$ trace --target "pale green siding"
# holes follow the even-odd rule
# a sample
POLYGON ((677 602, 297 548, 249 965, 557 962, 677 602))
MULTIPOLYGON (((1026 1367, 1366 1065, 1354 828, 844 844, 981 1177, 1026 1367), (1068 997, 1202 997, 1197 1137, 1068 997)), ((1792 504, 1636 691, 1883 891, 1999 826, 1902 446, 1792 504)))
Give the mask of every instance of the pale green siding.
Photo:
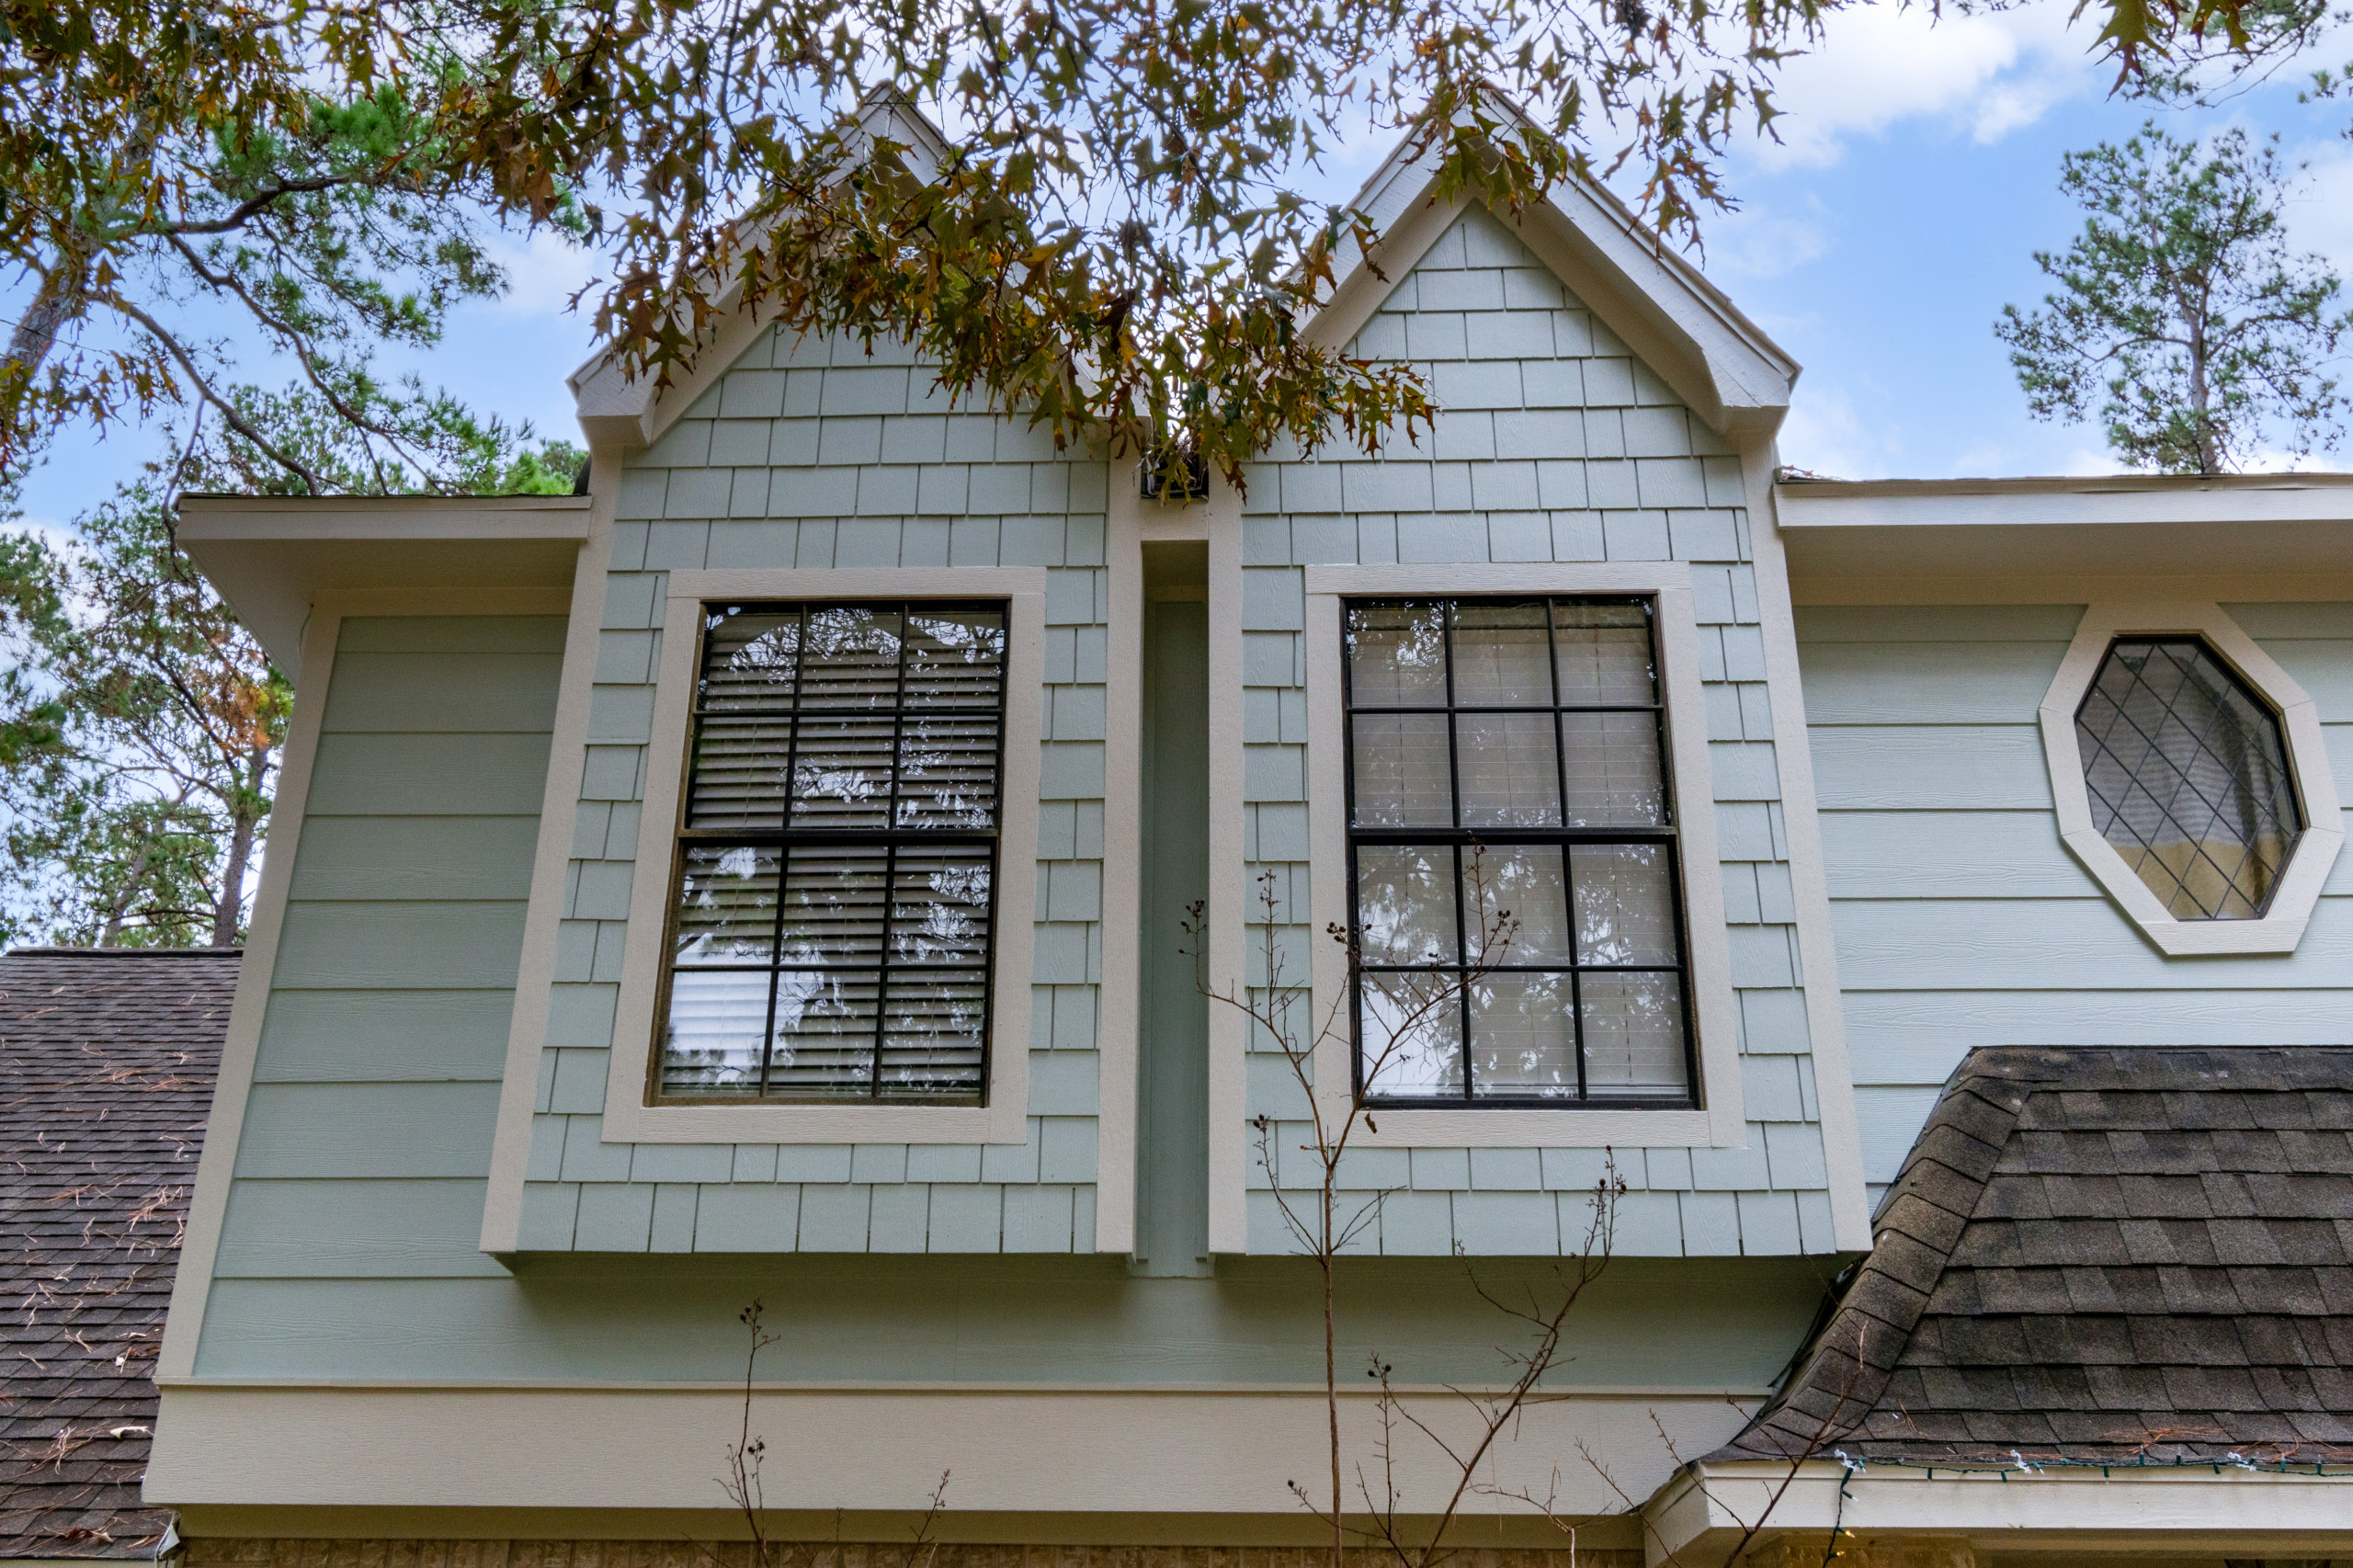
MULTIPOLYGON (((1104 509, 1113 465, 1063 454, 1025 421, 953 411, 907 354, 767 335, 651 447, 625 460, 590 710, 589 735, 519 1231, 521 1251, 1086 1253, 1095 1238, 1108 582, 1104 509), (1049 585, 1031 1036, 993 1047, 1030 1051, 1029 1139, 1023 1147, 633 1146, 604 1141, 603 1114, 667 581, 676 568, 867 566, 1043 566, 1049 585)), ((1270 460, 1251 470, 1243 526, 1245 851, 1251 872, 1276 871, 1290 910, 1307 898, 1302 566, 1318 562, 1678 560, 1693 563, 1706 702, 1672 722, 1707 730, 1730 922, 1748 1137, 1741 1148, 1620 1150, 1617 1165, 1632 1186, 1617 1237, 1621 1251, 1665 1256, 1786 1255, 1831 1251, 1830 1212, 1739 460, 1495 219, 1474 211, 1444 235, 1360 334, 1358 352, 1413 359, 1447 406, 1436 431, 1375 462, 1336 451, 1319 461, 1270 460)), ((1576 1247, 1599 1153, 1529 1150, 1368 1152, 1358 1168, 1368 1187, 1397 1187, 1364 1245, 1392 1256, 1552 1255, 1576 1247)), ((1250 1062, 1249 1114, 1290 1115, 1296 1096, 1277 1056, 1250 1062)), ((1291 1250, 1254 1161, 1250 1250, 1291 1250)))
MULTIPOLYGON (((1706 711, 1671 717, 1708 732, 1740 1026, 1747 1146, 1734 1149, 1619 1149, 1615 1157, 1631 1187, 1615 1244, 1621 1252, 1694 1256, 1826 1253, 1833 1245, 1757 606, 1738 458, 1500 222, 1474 208, 1403 279, 1357 338, 1354 353, 1413 359, 1428 376, 1446 410, 1416 447, 1395 441, 1381 461, 1336 447, 1314 461, 1266 462, 1252 471, 1244 522, 1246 851, 1253 878, 1272 869, 1300 925, 1285 932, 1299 964, 1316 939, 1306 926, 1310 803, 1306 798, 1304 565, 1325 563, 1677 560, 1692 562, 1706 711)), ((1366 1189, 1395 1187, 1365 1246, 1390 1254, 1571 1252, 1580 1244, 1599 1150, 1366 1150, 1357 1171, 1366 1189)), ((1298 1094, 1279 1054, 1254 1060, 1251 1114, 1297 1115, 1298 1094)), ((1266 1173, 1252 1168, 1251 1248, 1290 1251, 1266 1173)), ((1275 1141, 1287 1148, 1305 1135, 1294 1125, 1275 1141)))
MULTIPOLYGON (((553 617, 402 618, 344 620, 332 675, 302 700, 324 700, 323 729, 303 819, 199 1357, 199 1370, 212 1370, 232 1346, 276 1333, 270 1281, 328 1276, 381 1278, 504 1273, 476 1249, 565 630, 553 617)), ((332 1320, 307 1332, 335 1337, 332 1320)))
MULTIPOLYGON (((1979 1045, 2335 1043, 2353 1038, 2353 868, 2340 858, 2298 951, 2287 956, 2166 959, 2111 902, 2060 841, 2036 714, 2081 617, 2082 606, 1801 608, 1797 623, 1868 1180, 1876 1190, 1893 1178, 1945 1079, 1965 1051, 1979 1045)), ((2239 605, 2224 608, 2319 703, 2335 771, 2353 762, 2353 605, 2239 605)))
POLYGON ((1106 464, 1068 459, 1025 422, 953 411, 903 351, 796 340, 766 335, 652 448, 630 456, 622 481, 548 1040, 522 1215, 524 1251, 1065 1253, 1092 1250, 1096 1223, 1096 987, 1099 980, 1108 576, 1104 564, 1106 464), (630 1146, 602 1141, 602 1110, 637 836, 667 569, 862 566, 1043 566, 1049 573, 1031 1035, 992 1049, 1030 1051, 1029 1138, 1025 1146, 630 1146))

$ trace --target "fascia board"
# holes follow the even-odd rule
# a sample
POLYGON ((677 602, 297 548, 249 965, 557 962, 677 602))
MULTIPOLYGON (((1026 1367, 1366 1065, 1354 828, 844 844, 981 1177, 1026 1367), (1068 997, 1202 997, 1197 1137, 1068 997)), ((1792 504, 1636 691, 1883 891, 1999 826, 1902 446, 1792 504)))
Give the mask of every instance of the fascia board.
POLYGON ((2073 1466, 1951 1472, 1915 1460, 1900 1468, 1804 1461, 1776 1505, 1773 1495, 1792 1471, 1789 1462, 1757 1461, 1695 1464, 1662 1488, 1644 1510, 1654 1529, 1648 1544, 1652 1562, 1670 1549, 1687 1568, 1720 1562, 1751 1522, 1771 1508, 1765 1533, 1814 1540, 1835 1527, 1886 1540, 1904 1535, 1979 1538, 2007 1551, 2161 1546, 2166 1555, 2271 1556, 2341 1554, 2353 1546, 2353 1520, 2345 1508, 2347 1477, 2242 1470, 2234 1466, 2073 1466))
POLYGON ((321 592, 395 589, 445 589, 488 592, 568 585, 589 526, 590 499, 574 496, 304 498, 191 496, 180 501, 177 537, 182 547, 289 678, 300 679, 302 632, 321 592))
POLYGON ((1788 551, 1794 590, 1801 599, 1849 584, 2109 576, 2145 579, 2353 574, 2353 475, 2286 475, 2218 479, 2126 476, 2093 481, 2055 478, 1987 482, 1790 482, 1775 486, 1775 511, 1788 551))

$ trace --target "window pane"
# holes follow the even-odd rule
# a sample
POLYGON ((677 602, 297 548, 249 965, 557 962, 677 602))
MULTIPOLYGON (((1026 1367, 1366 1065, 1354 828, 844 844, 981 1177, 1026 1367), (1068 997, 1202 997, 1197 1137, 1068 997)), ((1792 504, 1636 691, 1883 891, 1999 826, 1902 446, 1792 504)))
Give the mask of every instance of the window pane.
POLYGON ((796 846, 790 850, 782 926, 781 959, 787 964, 858 966, 878 963, 881 956, 887 852, 880 846, 796 846))
POLYGON ((890 949, 892 964, 983 965, 988 952, 990 886, 989 851, 984 847, 932 850, 900 849, 892 888, 890 949))
POLYGON ((1472 828, 1500 825, 1550 826, 1561 824, 1560 781, 1553 716, 1550 713, 1475 713, 1456 715, 1457 761, 1461 798, 1461 827, 1472 828))
POLYGON ((1358 848, 1358 915, 1363 963, 1378 965, 1425 964, 1454 961, 1457 947, 1454 899, 1454 850, 1449 846, 1364 846, 1358 848))
POLYGON ((2279 722, 2200 642, 2126 638, 2112 645, 2075 719, 2095 826, 2177 919, 2250 918, 2260 915, 2302 826, 2279 722))
POLYGON ((1681 1098, 1688 1094, 1684 1042, 1684 1011, 1680 976, 1671 974, 1613 974, 1586 972, 1580 979, 1588 1096, 1681 1098))
POLYGON ((743 1095, 756 1094, 769 995, 768 971, 678 970, 673 973, 664 1040, 662 1083, 665 1091, 677 1094, 743 1095))
POLYGON ((1472 983, 1470 994, 1473 1096, 1478 1097, 1574 1097, 1578 1090, 1572 978, 1565 972, 1528 974, 1492 973, 1472 983))
POLYGON ((902 619, 898 611, 838 607, 812 609, 809 613, 800 694, 802 707, 887 709, 897 705, 902 619))
POLYGON ((995 826, 999 722, 995 713, 937 717, 910 711, 902 721, 897 826, 920 829, 983 830, 995 826))
POLYGON ((1452 975, 1391 971, 1359 975, 1359 1051, 1367 1095, 1392 1097, 1461 1096, 1463 1085, 1460 1002, 1452 975))
POLYGON ((794 611, 779 613, 733 613, 712 618, 707 634, 699 706, 705 711, 754 709, 782 710, 791 707, 800 633, 800 615, 794 611))
POLYGON ((1347 616, 1347 643, 1350 665, 1350 702, 1355 707, 1441 707, 1446 703, 1443 606, 1420 605, 1401 607, 1370 606, 1351 608, 1347 616))
POLYGON ((1656 703, 1657 691, 1648 614, 1642 604, 1554 603, 1554 633, 1561 704, 1567 706, 1656 703))
POLYGON ((790 824, 794 828, 880 828, 887 825, 895 723, 890 717, 801 720, 793 767, 793 795, 790 824))
POLYGON ((681 965, 768 964, 774 934, 777 906, 779 856, 774 849, 747 846, 689 846, 683 857, 674 949, 675 961, 681 965))
POLYGON ((1677 939, 1665 846, 1658 845, 1576 846, 1572 854, 1575 888, 1578 963, 1608 966, 1672 966, 1677 962, 1677 939))
POLYGON ((907 613, 904 707, 911 709, 996 709, 1000 702, 1006 651, 1005 615, 995 610, 948 610, 915 608, 907 613))
POLYGON ((870 972, 787 971, 779 973, 775 1011, 775 1036, 768 1070, 768 1093, 801 1097, 868 1097, 870 1094, 877 1021, 878 977, 870 972))
POLYGON ((686 822, 692 828, 774 830, 782 824, 786 798, 786 767, 790 737, 790 722, 788 718, 718 712, 699 719, 686 822))
POLYGON ((1568 800, 1566 820, 1572 825, 1659 825, 1667 819, 1661 772, 1659 726, 1650 713, 1566 713, 1562 716, 1568 800))
POLYGON ((980 974, 901 974, 892 976, 886 1007, 882 1075, 885 1093, 966 1098, 977 1097, 983 1090, 982 1066, 987 987, 980 974))
POLYGON ((1457 605, 1452 643, 1454 702, 1457 706, 1551 707, 1552 700, 1550 644, 1546 627, 1546 605, 1540 600, 1522 605, 1469 602, 1457 605))
POLYGON ((1568 932, 1568 885, 1563 873, 1563 851, 1559 846, 1487 845, 1467 847, 1462 855, 1463 921, 1473 963, 1481 962, 1481 931, 1489 944, 1483 961, 1489 967, 1572 962, 1568 932))
POLYGON ((1354 742, 1354 821, 1362 826, 1453 826, 1446 717, 1442 715, 1357 715, 1350 720, 1354 742))

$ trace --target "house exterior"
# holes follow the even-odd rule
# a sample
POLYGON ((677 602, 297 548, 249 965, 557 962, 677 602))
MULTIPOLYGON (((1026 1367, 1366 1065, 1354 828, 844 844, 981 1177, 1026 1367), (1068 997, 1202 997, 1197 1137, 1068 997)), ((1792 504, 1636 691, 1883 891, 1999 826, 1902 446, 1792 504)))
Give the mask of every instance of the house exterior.
POLYGON ((18 1563, 153 1560, 172 1521, 168 1510, 143 1506, 139 1492, 155 1418, 157 1391, 152 1380, 239 962, 236 949, 85 949, 30 948, 0 956, 0 1559, 18 1563))
MULTIPOLYGON (((147 1489, 204 1562, 609 1554, 686 1560, 742 1531, 716 1479, 744 1431, 765 1436, 769 1525, 781 1538, 1122 1561, 1313 1544, 1286 1481, 1323 1464, 1322 1334, 1313 1275, 1279 1217, 1309 1108, 1279 1049, 1203 994, 1295 983, 1342 1026, 1312 1044, 1315 1095, 1372 1107, 1347 1178, 1370 1217, 1338 1268, 1343 1356, 1380 1356, 1413 1413, 1442 1425, 1513 1337, 1482 1293, 1545 1288, 1582 1243, 1596 1181, 1622 1177, 1608 1269, 1576 1313, 1572 1357, 1487 1465, 1465 1544, 1508 1556, 1581 1551, 1698 1562, 1735 1543, 1820 1551, 1847 1472, 1830 1441, 1722 1455, 1815 1346, 1947 1082, 1975 1047, 2320 1047, 2347 1040, 2332 727, 2353 722, 2353 492, 2326 479, 1779 484, 1773 442, 1798 367, 1600 191, 1572 184, 1518 217, 1433 199, 1427 172, 1401 153, 1360 199, 1385 228, 1310 330, 1426 369, 1443 407, 1435 430, 1377 459, 1277 453, 1198 502, 1144 500, 1131 460, 1055 450, 1020 418, 952 407, 909 354, 791 336, 745 312, 679 385, 658 392, 594 361, 573 380, 594 458, 580 498, 185 501, 181 540, 299 685, 298 714, 158 1379, 164 1408, 147 1489), (1795 1500, 1760 1536, 1732 1521, 1756 1486, 1795 1500), (1477 934, 1508 896, 1515 945, 1491 968, 1477 934), (756 1299, 776 1338, 751 1361, 740 1312, 756 1299), (2175 729, 2132 751, 2117 724, 2155 713, 2175 729), (1416 985, 1449 997, 1444 1014, 1398 1020, 1416 985), (2210 809, 2148 793, 2169 767, 2210 809)), ((2353 1553, 2353 1511, 2324 1474, 2217 1477, 2190 1557, 2353 1553), (2250 1487, 2325 1498, 2275 1530, 2250 1487)), ((1874 1512, 1872 1552, 2112 1550, 2047 1518, 2032 1540, 1943 1503, 1874 1512)), ((1393 1447, 1401 1510, 1426 1515, 1452 1481, 1435 1444, 1393 1447)), ((1371 1388, 1344 1401, 1352 1450, 1374 1451, 1371 1388)), ((2306 1303, 2344 1341, 2346 1295, 2306 1303)))

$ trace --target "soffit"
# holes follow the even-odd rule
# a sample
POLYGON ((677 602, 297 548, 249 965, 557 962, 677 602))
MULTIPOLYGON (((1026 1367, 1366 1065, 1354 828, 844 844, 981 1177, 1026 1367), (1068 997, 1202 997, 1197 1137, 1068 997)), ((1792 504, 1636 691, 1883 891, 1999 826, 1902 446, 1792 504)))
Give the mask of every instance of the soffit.
POLYGON ((571 496, 433 496, 313 498, 188 496, 180 501, 177 537, 181 545, 289 678, 299 678, 301 633, 313 604, 323 592, 397 589, 568 588, 590 521, 590 498, 571 496))

